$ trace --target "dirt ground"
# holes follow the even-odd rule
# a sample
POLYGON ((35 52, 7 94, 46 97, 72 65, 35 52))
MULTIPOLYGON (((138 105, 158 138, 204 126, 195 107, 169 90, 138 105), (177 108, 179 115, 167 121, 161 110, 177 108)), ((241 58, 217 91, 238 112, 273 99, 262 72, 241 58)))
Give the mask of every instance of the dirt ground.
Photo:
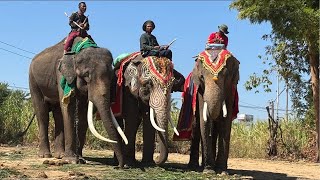
MULTIPOLYGON (((296 179, 320 179, 320 163, 300 162, 274 161, 262 159, 248 159, 230 158, 228 163, 229 167, 229 173, 240 175, 242 179, 267 179, 265 180, 274 179, 289 179, 287 180, 296 179)), ((46 168, 44 170, 42 166, 45 159, 39 159, 36 154, 38 148, 34 147, 6 147, 0 146, 0 169, 1 171, 8 169, 13 169, 21 174, 20 178, 24 176, 31 178, 40 179, 48 178, 51 179, 69 179, 73 176, 72 171, 68 171, 68 169, 58 168, 46 168)), ((168 163, 176 163, 187 164, 189 156, 180 154, 173 153, 169 154, 168 163)), ((114 153, 111 151, 84 150, 84 155, 89 157, 93 155, 103 157, 110 156, 114 153)), ((89 166, 87 170, 83 170, 86 174, 90 174, 96 177, 99 177, 99 167, 89 166), (94 171, 91 169, 94 168, 94 171)), ((141 153, 137 153, 137 160, 141 159, 141 153)), ((48 161, 53 161, 53 158, 49 158, 48 161)))

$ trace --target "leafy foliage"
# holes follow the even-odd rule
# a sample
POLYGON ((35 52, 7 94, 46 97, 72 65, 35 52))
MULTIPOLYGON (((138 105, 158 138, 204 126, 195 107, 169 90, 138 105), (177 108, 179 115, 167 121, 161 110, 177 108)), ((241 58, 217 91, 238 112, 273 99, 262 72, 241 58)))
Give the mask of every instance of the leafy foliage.
POLYGON ((310 101, 306 103, 305 98, 309 92, 310 88, 307 87, 310 83, 309 79, 304 78, 310 73, 310 69, 314 66, 317 67, 317 63, 313 61, 319 60, 319 20, 320 14, 318 0, 287 0, 279 1, 273 0, 269 1, 259 0, 235 0, 230 6, 230 8, 239 10, 238 18, 243 19, 249 19, 252 24, 259 24, 265 22, 269 22, 272 26, 272 30, 271 34, 262 36, 263 39, 272 41, 272 45, 266 47, 266 56, 262 62, 269 65, 269 69, 264 70, 261 75, 253 74, 245 84, 247 90, 252 90, 262 85, 266 93, 272 90, 268 87, 273 83, 268 79, 268 75, 276 71, 279 73, 291 90, 291 95, 293 103, 293 108, 297 110, 297 114, 304 114, 308 108, 306 107, 310 105, 310 101))
POLYGON ((27 123, 28 119, 32 115, 31 104, 30 100, 25 98, 28 96, 28 93, 18 90, 12 90, 8 89, 8 84, 0 84, 0 91, 2 103, 1 101, 0 106, 0 143, 12 143, 21 142, 23 139, 17 138, 17 134, 24 128, 27 123))

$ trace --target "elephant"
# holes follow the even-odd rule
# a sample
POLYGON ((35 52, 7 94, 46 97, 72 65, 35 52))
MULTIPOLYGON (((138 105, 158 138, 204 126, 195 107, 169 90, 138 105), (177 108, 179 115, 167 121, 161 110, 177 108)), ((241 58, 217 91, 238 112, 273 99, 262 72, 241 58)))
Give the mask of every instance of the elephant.
POLYGON ((170 118, 171 98, 171 92, 175 90, 179 91, 182 87, 184 83, 184 77, 180 74, 175 76, 181 78, 174 80, 174 73, 179 73, 173 69, 173 64, 169 59, 162 57, 151 56, 144 58, 138 53, 136 56, 127 57, 131 59, 125 66, 123 62, 118 71, 116 66, 115 70, 118 75, 118 82, 124 81, 121 87, 123 91, 123 95, 122 116, 118 117, 119 124, 124 121, 124 131, 129 143, 124 147, 125 161, 127 166, 137 166, 138 164, 135 158, 135 146, 137 130, 143 118, 143 150, 142 165, 147 165, 162 164, 167 160, 168 154, 168 121, 178 134, 170 118), (155 130, 158 131, 160 155, 155 162, 153 159, 155 138, 155 130), (154 117, 156 117, 156 123, 154 117))
MULTIPOLYGON (((113 58, 111 52, 105 48, 97 48, 89 47, 82 50, 79 53, 71 55, 63 55, 63 44, 65 40, 63 40, 58 43, 46 49, 35 56, 30 64, 29 73, 29 84, 32 102, 38 122, 39 132, 39 148, 38 157, 52 157, 50 149, 48 135, 49 112, 52 112, 55 124, 54 157, 64 160, 68 163, 82 163, 82 151, 84 146, 86 133, 88 126, 93 133, 101 139, 111 142, 113 142, 112 146, 119 161, 119 166, 123 168, 123 151, 119 134, 117 133, 117 129, 121 129, 113 116, 110 107, 110 88, 112 77, 112 64, 113 58), (92 126, 92 110, 94 104, 100 114, 101 118, 111 140, 104 138, 99 134, 95 130, 92 126), (68 103, 63 103, 64 93, 60 85, 63 74, 68 82, 75 82, 75 88, 69 99, 68 103)), ((74 42, 74 44, 84 39, 77 37, 74 42)), ((119 132, 123 138, 124 133, 120 131, 119 132)))
POLYGON ((192 78, 197 88, 197 97, 195 115, 195 122, 193 125, 190 152, 190 159, 188 165, 191 168, 195 168, 199 167, 199 145, 201 139, 202 151, 202 165, 204 169, 203 172, 213 172, 218 171, 227 173, 227 163, 229 154, 230 138, 231 126, 234 115, 233 115, 236 92, 236 87, 239 80, 239 66, 240 62, 227 50, 215 49, 217 50, 207 50, 200 54, 196 60, 196 62, 192 72, 192 78), (218 140, 218 149, 216 146, 218 140), (219 152, 215 152, 217 148, 219 152))

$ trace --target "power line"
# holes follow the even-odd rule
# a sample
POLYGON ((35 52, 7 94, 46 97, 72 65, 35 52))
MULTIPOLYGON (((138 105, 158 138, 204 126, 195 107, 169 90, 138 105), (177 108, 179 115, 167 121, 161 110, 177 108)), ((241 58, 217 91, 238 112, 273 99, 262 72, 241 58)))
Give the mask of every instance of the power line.
POLYGON ((6 49, 0 48, 0 49, 11 53, 25 58, 32 59, 32 58, 22 55, 18 53, 13 52, 6 49))
POLYGON ((33 54, 35 55, 36 53, 31 52, 20 48, 10 44, 6 43, 2 41, 0 41, 0 43, 2 43, 9 46, 13 47, 22 51, 33 54))

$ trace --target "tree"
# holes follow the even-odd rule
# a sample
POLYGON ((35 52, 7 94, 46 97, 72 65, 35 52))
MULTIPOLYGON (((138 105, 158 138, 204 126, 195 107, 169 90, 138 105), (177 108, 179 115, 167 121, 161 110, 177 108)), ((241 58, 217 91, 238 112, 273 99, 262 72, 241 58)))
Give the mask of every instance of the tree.
MULTIPOLYGON (((293 89, 291 96, 293 100, 295 108, 303 106, 301 99, 309 92, 304 91, 308 84, 304 82, 302 77, 306 74, 310 73, 310 80, 312 88, 312 92, 315 115, 315 121, 317 133, 317 162, 320 162, 320 140, 319 107, 319 19, 320 15, 319 6, 319 0, 272 0, 268 1, 262 0, 235 0, 230 5, 230 9, 235 9, 239 11, 238 17, 241 19, 249 19, 251 23, 255 23, 259 24, 263 22, 270 22, 272 26, 272 33, 263 37, 263 38, 271 40, 273 46, 268 46, 266 49, 266 54, 271 56, 271 61, 270 65, 277 68, 277 70, 293 89), (301 89, 303 95, 300 94, 301 89)), ((265 70, 264 75, 258 77, 255 73, 247 83, 248 89, 263 85, 266 89, 270 83, 267 77, 267 75, 271 70, 265 70)), ((272 67, 271 71, 275 69, 272 67)))

